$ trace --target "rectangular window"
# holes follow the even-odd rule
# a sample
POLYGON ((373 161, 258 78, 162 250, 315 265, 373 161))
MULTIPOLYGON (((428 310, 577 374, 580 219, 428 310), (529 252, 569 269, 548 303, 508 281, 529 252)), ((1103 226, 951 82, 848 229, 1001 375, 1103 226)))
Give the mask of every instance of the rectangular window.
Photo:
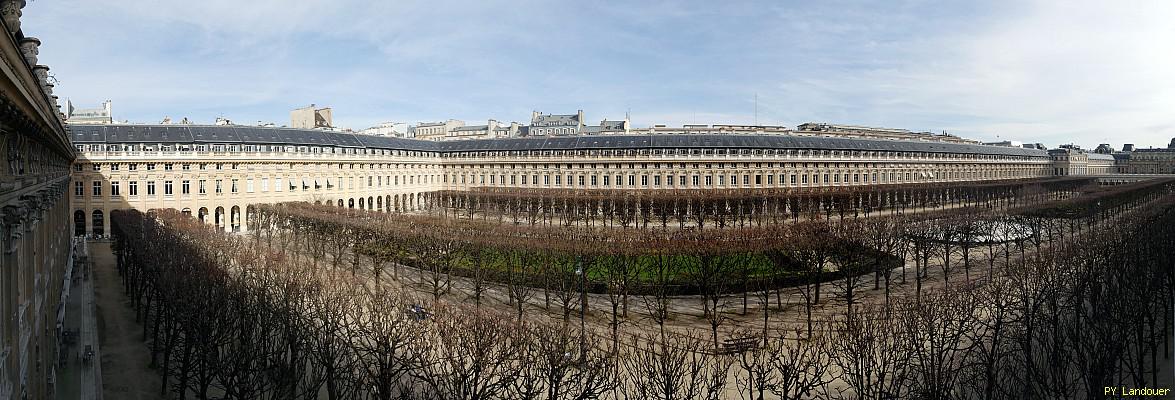
MULTIPOLYGON (((269 188, 268 183, 268 178, 262 178, 261 181, 261 191, 263 192, 267 192, 269 188)), ((328 189, 331 186, 328 180, 328 189)))
POLYGON ((712 186, 713 184, 713 177, 712 175, 709 175, 705 176, 705 185, 708 186, 712 186))
POLYGON ((118 182, 111 182, 111 195, 112 197, 116 197, 120 195, 120 183, 118 182))
POLYGON ((146 183, 147 195, 149 196, 153 196, 156 194, 155 191, 155 185, 154 181, 147 181, 146 183))
POLYGON ((118 163, 114 163, 110 165, 110 170, 113 171, 118 171, 119 169, 119 165, 118 163))
POLYGON ((609 186, 610 184, 610 175, 604 175, 603 178, 603 186, 609 186))
POLYGON ((231 179, 231 183, 230 192, 233 193, 238 193, 238 179, 231 179))
POLYGON ((215 187, 214 189, 216 194, 221 194, 222 192, 222 180, 217 179, 219 180, 215 180, 215 187))
POLYGON ((628 186, 635 186, 635 175, 628 175, 628 186))
POLYGON ((181 183, 181 194, 185 195, 189 195, 190 193, 190 180, 183 180, 181 183))
MULTIPOLYGON (((685 186, 686 184, 686 177, 685 175, 681 175, 680 177, 679 175, 679 185, 681 186, 685 186)), ((696 175, 695 177, 695 186, 696 184, 696 175)))
POLYGON ((130 197, 131 196, 138 196, 138 182, 136 181, 130 181, 128 185, 128 189, 130 197))
POLYGON ((253 178, 250 178, 246 180, 246 192, 250 193, 254 192, 253 178))
POLYGON ((155 164, 153 163, 149 163, 147 164, 146 165, 146 170, 150 171, 155 169, 155 164))
POLYGON ((598 176, 596 175, 592 175, 590 181, 592 186, 597 186, 598 184, 598 176))
POLYGON ((585 186, 585 176, 582 176, 582 175, 578 177, 578 181, 579 186, 585 186))
POLYGON ((97 197, 97 196, 101 196, 102 190, 102 183, 99 181, 95 181, 93 182, 92 183, 92 196, 97 197))
POLYGON ((164 165, 164 169, 165 171, 169 171, 173 170, 173 164, 169 163, 165 163, 164 165))
POLYGON ((198 194, 202 194, 200 195, 206 194, 206 180, 199 180, 198 183, 198 194))
POLYGON ((92 170, 95 171, 100 171, 101 169, 100 164, 95 163, 93 164, 92 165, 92 170))
POLYGON ((132 163, 130 164, 128 164, 128 170, 131 171, 137 171, 137 168, 138 164, 132 163))
POLYGON ((169 196, 173 195, 173 181, 167 180, 165 181, 164 182, 164 194, 165 196, 169 196))
POLYGON ((75 188, 74 192, 75 196, 76 196, 80 197, 84 195, 84 186, 83 182, 77 181, 74 186, 75 188))

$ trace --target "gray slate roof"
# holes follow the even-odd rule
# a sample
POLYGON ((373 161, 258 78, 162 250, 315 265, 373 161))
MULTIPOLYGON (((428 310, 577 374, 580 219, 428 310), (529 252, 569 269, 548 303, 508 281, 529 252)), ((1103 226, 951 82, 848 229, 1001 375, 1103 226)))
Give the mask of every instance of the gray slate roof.
POLYGON ((72 125, 70 129, 74 143, 207 143, 230 144, 235 143, 350 147, 441 152, 593 149, 694 148, 804 149, 925 152, 936 153, 960 153, 1048 157, 1044 150, 941 142, 802 136, 734 134, 726 135, 632 135, 534 137, 487 139, 438 142, 421 140, 302 129, 234 126, 180 125, 72 125))

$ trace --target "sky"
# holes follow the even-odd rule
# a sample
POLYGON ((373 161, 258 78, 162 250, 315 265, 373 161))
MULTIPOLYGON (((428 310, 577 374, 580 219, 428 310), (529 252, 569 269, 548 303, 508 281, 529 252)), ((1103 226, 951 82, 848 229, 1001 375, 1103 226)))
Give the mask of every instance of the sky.
POLYGON ((821 1, 801 2, 781 1, 503 1, 201 0, 42 0, 28 2, 21 22, 25 35, 41 38, 40 59, 58 81, 54 93, 86 109, 112 99, 115 120, 156 124, 166 116, 209 124, 220 115, 240 124, 289 123, 289 110, 311 104, 332 107, 335 126, 360 129, 387 121, 412 123, 458 118, 474 125, 490 119, 528 123, 532 110, 567 115, 582 109, 589 124, 630 115, 634 126, 726 123, 792 126, 813 121, 950 133, 980 140, 1011 140, 1092 147, 1102 143, 1165 147, 1175 134, 1175 1, 821 1))

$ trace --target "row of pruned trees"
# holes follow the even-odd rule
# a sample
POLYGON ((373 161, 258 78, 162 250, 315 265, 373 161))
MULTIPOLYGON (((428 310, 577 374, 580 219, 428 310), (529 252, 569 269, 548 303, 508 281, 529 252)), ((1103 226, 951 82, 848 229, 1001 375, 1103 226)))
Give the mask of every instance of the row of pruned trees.
POLYGON ((341 274, 315 269, 198 225, 167 210, 151 217, 132 212, 116 216, 119 262, 144 324, 156 365, 172 398, 284 398, 544 398, 688 399, 699 398, 981 398, 986 399, 1094 397, 1108 386, 1154 386, 1160 363, 1168 362, 1173 291, 1170 254, 1175 254, 1175 208, 1169 203, 1137 212, 1133 223, 1117 224, 1096 236, 1067 237, 1080 252, 1037 253, 1015 259, 993 278, 931 291, 919 299, 901 295, 892 305, 864 304, 851 319, 846 315, 819 323, 814 335, 773 334, 742 352, 715 355, 703 334, 646 333, 626 338, 614 348, 594 332, 566 324, 504 318, 495 311, 438 302, 425 313, 413 312, 417 300, 403 293, 370 287, 341 274))
POLYGON ((164 377, 159 396, 168 398, 285 399, 494 399, 680 398, 718 397, 724 390, 729 361, 700 354, 701 341, 696 335, 653 337, 610 349, 595 332, 565 324, 505 318, 496 311, 440 302, 424 310, 411 295, 358 281, 345 273, 333 273, 290 258, 285 253, 235 238, 169 209, 148 215, 133 211, 114 214, 118 267, 152 355, 151 364, 164 377), (661 349, 657 355, 647 352, 649 348, 661 349))
POLYGON ((586 190, 487 188, 470 191, 441 191, 430 194, 426 208, 436 213, 454 217, 491 219, 512 224, 587 226, 601 225, 628 228, 696 229, 759 226, 804 220, 865 217, 873 215, 895 215, 962 207, 1001 209, 1063 199, 1083 188, 1093 186, 1095 181, 1085 178, 1052 178, 1040 180, 1005 181, 985 183, 955 183, 788 189, 661 190, 586 190))
MULTIPOLYGON (((802 299, 808 334, 813 332, 814 308, 829 298, 844 305, 846 315, 851 317, 870 274, 875 290, 883 287, 887 306, 893 280, 905 285, 912 278, 914 299, 921 299, 924 284, 936 269, 947 284, 961 268, 965 282, 971 282, 973 268, 985 267, 980 275, 992 275, 997 264, 1035 251, 1047 251, 1054 239, 1085 232, 1095 227, 1077 220, 1001 215, 968 208, 935 214, 933 219, 912 219, 904 216, 836 221, 819 220, 796 224, 669 234, 593 227, 579 228, 515 225, 428 216, 388 214, 296 203, 258 207, 252 229, 257 240, 275 236, 287 238, 281 248, 309 248, 314 266, 327 259, 336 269, 345 264, 354 275, 362 263, 368 265, 377 283, 390 267, 393 279, 401 280, 400 266, 409 266, 414 273, 404 278, 436 301, 445 296, 471 300, 478 308, 493 288, 505 293, 517 319, 523 320, 529 303, 539 297, 545 309, 560 311, 564 320, 587 314, 586 292, 605 293, 610 310, 606 310, 614 346, 619 342, 618 328, 629 319, 632 306, 663 329, 683 294, 695 294, 703 316, 710 324, 714 348, 719 346, 718 330, 729 317, 723 312, 741 300, 741 315, 746 315, 755 296, 763 318, 763 331, 766 336, 772 313, 784 309, 785 287, 802 299), (455 276, 466 281, 463 293, 453 293, 455 276), (912 260, 912 271, 907 271, 907 260, 912 260)), ((1126 186, 1115 193, 1138 194, 1126 186)))
MULTIPOLYGON (((710 279, 737 276, 738 257, 715 257, 718 249, 747 249, 750 243, 790 243, 765 256, 781 265, 824 263, 823 271, 854 263, 851 257, 832 257, 836 246, 864 245, 882 252, 912 251, 914 258, 958 254, 961 243, 1003 243, 1003 261, 992 255, 989 276, 923 292, 895 294, 893 301, 855 303, 853 291, 864 274, 848 274, 831 281, 847 308, 792 330, 770 329, 766 311, 762 333, 745 331, 740 337, 760 336, 753 346, 718 355, 717 331, 677 333, 662 328, 633 336, 604 336, 572 324, 533 317, 506 318, 491 307, 460 306, 436 296, 425 312, 417 307, 423 299, 354 278, 347 270, 356 256, 346 252, 334 263, 334 244, 315 244, 332 236, 358 234, 356 224, 405 224, 363 212, 335 221, 347 227, 320 228, 336 234, 276 232, 272 244, 263 231, 248 240, 217 232, 173 211, 116 213, 114 220, 120 270, 152 351, 152 362, 165 378, 161 391, 182 398, 554 398, 1053 398, 1092 397, 1107 387, 1155 385, 1159 363, 1169 363, 1173 290, 1171 256, 1175 251, 1175 209, 1168 198, 1150 194, 1122 202, 1112 223, 1090 225, 1081 221, 1017 216, 968 228, 968 213, 922 222, 878 218, 843 224, 801 224, 788 231, 746 230, 738 236, 704 236, 713 245, 696 250, 686 262, 667 252, 661 257, 626 257, 639 248, 680 249, 630 236, 608 238, 608 244, 634 243, 611 251, 618 269, 633 263, 646 272, 689 266, 692 274, 710 279), (992 232, 1007 232, 1011 239, 987 240, 992 232)), ((425 274, 431 262, 462 249, 452 260, 495 259, 514 266, 558 264, 573 275, 610 263, 567 255, 585 236, 543 237, 543 230, 482 231, 463 222, 447 228, 423 224, 402 231, 429 231, 459 239, 431 254, 410 245, 394 250, 425 274), (521 251, 517 245, 502 251, 483 246, 469 253, 470 237, 490 237, 509 244, 524 236, 553 243, 546 251, 521 251)), ((682 300, 662 294, 670 285, 654 285, 654 292, 639 297, 650 316, 668 311, 659 305, 682 300)), ((713 297, 732 294, 709 287, 700 297, 723 323, 713 297)), ((766 307, 774 287, 754 291, 766 307)), ((803 282, 810 296, 818 294, 820 280, 803 282)), ((299 217, 289 213, 269 215, 278 224, 299 217)), ((306 213, 327 211, 304 205, 285 205, 306 213)), ((537 286, 507 283, 511 293, 537 286)), ((931 263, 915 266, 920 277, 931 263)))

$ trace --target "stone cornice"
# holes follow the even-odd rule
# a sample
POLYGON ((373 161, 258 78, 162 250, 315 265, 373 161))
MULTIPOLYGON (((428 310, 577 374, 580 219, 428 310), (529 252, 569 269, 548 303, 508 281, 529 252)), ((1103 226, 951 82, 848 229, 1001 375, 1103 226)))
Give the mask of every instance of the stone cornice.
POLYGON ((19 25, 20 7, 12 8, 18 5, 23 7, 23 1, 3 0, 5 25, 9 28, 6 37, 0 40, 0 73, 7 79, 0 79, 0 120, 6 125, 22 131, 68 160, 73 160, 74 153, 56 103, 49 93, 51 86, 45 85, 32 69, 37 66, 29 64, 19 42, 24 37, 19 25))

